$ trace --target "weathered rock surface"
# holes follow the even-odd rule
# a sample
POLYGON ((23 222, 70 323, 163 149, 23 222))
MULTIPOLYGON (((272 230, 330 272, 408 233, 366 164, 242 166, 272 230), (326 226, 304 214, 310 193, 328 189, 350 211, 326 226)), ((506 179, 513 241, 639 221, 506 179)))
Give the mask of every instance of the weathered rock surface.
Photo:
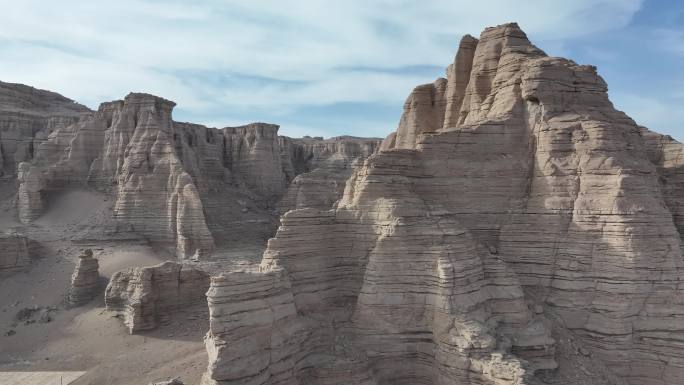
POLYGON ((71 278, 71 286, 67 298, 68 303, 73 306, 80 306, 86 304, 98 294, 100 289, 99 263, 97 259, 93 257, 93 253, 91 249, 86 249, 79 257, 75 269, 71 278))
POLYGON ((152 383, 148 384, 150 385, 184 385, 184 384, 180 379, 176 378, 166 381, 164 381, 152 383))
POLYGON ((609 102, 606 85, 593 67, 547 56, 530 43, 516 23, 486 29, 477 40, 465 36, 447 78, 417 88, 408 99, 397 132, 384 141, 379 152, 354 171, 335 210, 301 209, 284 214, 276 237, 270 240, 258 271, 232 272, 213 279, 208 294, 211 320, 206 342, 210 363, 203 384, 541 384, 622 384, 671 385, 684 383, 684 275, 680 236, 682 144, 642 129, 609 102))
POLYGON ((154 266, 133 268, 115 273, 112 277, 105 291, 105 302, 107 310, 121 314, 130 333, 157 328, 158 323, 166 321, 176 311, 202 305, 206 303, 205 294, 209 287, 209 274, 190 265, 168 261, 154 266))
POLYGON ((292 181, 285 194, 279 204, 279 210, 281 214, 293 209, 304 208, 330 209, 335 201, 341 198, 346 181, 351 175, 353 168, 363 162, 363 160, 378 150, 381 140, 373 138, 363 138, 343 136, 324 140, 315 138, 308 138, 289 140, 284 147, 289 148, 292 153, 287 157, 293 164, 294 174, 299 174, 292 181))
MULTIPOLYGON (((19 218, 23 223, 29 223, 42 215, 51 194, 69 188, 96 188, 114 195, 114 227, 129 228, 156 243, 173 246, 180 258, 199 258, 211 254, 215 247, 261 244, 274 234, 277 223, 274 208, 295 176, 323 165, 343 173, 316 178, 327 187, 314 189, 325 194, 323 201, 335 200, 348 173, 347 167, 349 162, 374 150, 373 142, 355 138, 333 139, 328 141, 278 137, 278 125, 260 123, 217 129, 194 124, 174 122, 171 116, 173 102, 149 94, 131 93, 123 100, 103 103, 97 111, 89 113, 73 106, 73 102, 46 92, 58 101, 44 101, 53 115, 72 108, 79 112, 42 131, 46 140, 34 141, 30 156, 17 157, 16 168, 19 185, 16 198, 19 218)), ((21 89, 32 89, 19 85, 7 85, 21 89)))
POLYGON ((18 163, 32 160, 34 151, 54 130, 67 126, 77 121, 82 116, 90 112, 88 108, 58 94, 51 92, 37 89, 24 85, 0 82, 0 176, 6 175, 16 175, 18 163))
POLYGON ((31 262, 29 248, 29 240, 24 236, 14 233, 0 233, 0 275, 12 273, 28 268, 31 262))

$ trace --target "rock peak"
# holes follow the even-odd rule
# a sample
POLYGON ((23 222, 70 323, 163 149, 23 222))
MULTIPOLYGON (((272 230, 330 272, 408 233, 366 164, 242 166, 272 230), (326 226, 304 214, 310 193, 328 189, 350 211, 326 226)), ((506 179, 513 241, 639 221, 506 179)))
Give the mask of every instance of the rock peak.
POLYGON ((126 103, 149 104, 153 104, 161 106, 166 106, 172 108, 176 106, 176 103, 158 96, 146 93, 131 92, 124 98, 124 102, 126 103))

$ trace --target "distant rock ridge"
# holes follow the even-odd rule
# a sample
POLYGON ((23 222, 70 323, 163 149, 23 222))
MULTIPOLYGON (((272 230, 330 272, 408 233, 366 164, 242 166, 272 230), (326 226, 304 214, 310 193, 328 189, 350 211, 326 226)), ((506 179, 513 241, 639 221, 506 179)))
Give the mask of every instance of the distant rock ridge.
POLYGON ((594 67, 548 56, 531 44, 517 24, 512 23, 485 29, 478 40, 466 35, 445 78, 416 88, 408 98, 397 131, 384 140, 379 151, 354 170, 334 211, 309 208, 290 211, 282 217, 280 229, 270 241, 258 269, 228 272, 212 279, 209 291, 210 329, 205 340, 210 361, 202 385, 253 384, 469 384, 473 385, 590 384, 672 385, 684 383, 684 263, 682 249, 684 145, 640 127, 608 101, 607 86, 594 67))
POLYGON ((306 208, 330 209, 337 200, 341 198, 346 181, 350 176, 353 169, 369 156, 377 152, 381 143, 379 138, 361 138, 349 136, 340 136, 324 140, 307 138, 297 139, 282 138, 286 142, 282 147, 290 148, 293 153, 289 154, 292 165, 292 175, 297 175, 292 181, 279 204, 279 210, 281 214, 293 209, 306 208))
POLYGON ((50 133, 59 128, 64 127, 75 122, 81 117, 91 112, 88 108, 58 94, 19 84, 0 82, 0 177, 4 175, 17 175, 17 165, 21 162, 31 160, 34 149, 47 138, 50 133))
MULTIPOLYGON (((175 103, 159 97, 142 93, 130 93, 124 100, 102 103, 97 111, 92 112, 59 95, 20 85, 1 83, 0 100, 9 100, 0 106, 0 116, 8 115, 8 126, 13 127, 18 124, 10 113, 16 109, 32 111, 43 120, 32 123, 33 130, 25 133, 30 150, 23 150, 3 144, 0 148, 7 153, 18 154, 8 165, 16 163, 16 177, 19 183, 16 199, 19 219, 26 224, 43 215, 50 194, 69 188, 90 186, 113 194, 115 198, 113 219, 156 243, 173 245, 180 258, 200 258, 211 254, 216 246, 262 243, 274 234, 277 223, 273 210, 296 175, 313 170, 325 159, 332 157, 348 158, 368 155, 373 151, 367 150, 347 155, 344 146, 328 148, 324 139, 295 139, 278 136, 279 125, 261 123, 219 129, 173 121, 171 116, 175 103), (26 99, 35 103, 15 101, 16 89, 29 94, 26 99), (31 134, 44 135, 44 140, 32 139, 31 134), (55 118, 61 124, 49 125, 55 118)), ((342 190, 337 185, 328 187, 327 195, 338 199, 342 190)), ((347 143, 357 140, 348 138, 347 143)))

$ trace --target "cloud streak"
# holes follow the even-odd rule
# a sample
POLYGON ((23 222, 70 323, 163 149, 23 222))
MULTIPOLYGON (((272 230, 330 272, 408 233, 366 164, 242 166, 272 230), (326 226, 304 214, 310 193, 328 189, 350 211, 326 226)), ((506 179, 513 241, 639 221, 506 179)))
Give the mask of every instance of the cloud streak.
POLYGON ((20 82, 57 91, 93 107, 102 101, 120 98, 131 90, 149 92, 177 101, 179 108, 176 118, 192 118, 201 123, 248 121, 262 117, 277 122, 288 122, 298 132, 307 128, 306 119, 296 115, 321 107, 329 107, 333 118, 335 106, 351 103, 370 107, 397 106, 392 112, 383 107, 381 115, 356 119, 353 113, 345 114, 347 131, 317 126, 309 128, 332 135, 345 133, 383 135, 394 128, 403 100, 415 85, 432 81, 453 58, 460 36, 466 33, 478 34, 483 27, 515 20, 534 38, 545 38, 537 44, 559 45, 565 40, 621 28, 628 24, 642 4, 641 0, 528 1, 523 4, 501 0, 489 2, 388 0, 366 1, 203 1, 122 0, 109 2, 91 2, 68 0, 57 2, 0 0, 0 56, 0 75, 4 81, 20 82), (367 126, 378 123, 374 130, 367 126))

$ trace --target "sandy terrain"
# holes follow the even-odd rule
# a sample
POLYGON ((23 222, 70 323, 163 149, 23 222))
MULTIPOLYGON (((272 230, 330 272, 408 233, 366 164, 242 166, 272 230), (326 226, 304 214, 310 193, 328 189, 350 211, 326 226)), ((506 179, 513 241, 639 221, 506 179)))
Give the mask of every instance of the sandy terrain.
POLYGON ((71 191, 55 198, 44 216, 29 226, 23 226, 15 220, 11 209, 0 210, 0 231, 14 229, 40 242, 39 258, 34 260, 29 271, 19 273, 0 279, 0 356, 0 372, 17 371, 86 371, 72 384, 139 384, 179 376, 188 384, 197 384, 207 361, 202 339, 207 330, 206 304, 202 304, 178 314, 157 330, 130 336, 120 320, 104 310, 104 300, 102 295, 81 308, 66 309, 64 300, 76 259, 83 248, 92 248, 99 261, 103 292, 108 278, 116 271, 133 266, 153 265, 173 257, 164 251, 154 248, 143 239, 128 239, 116 241, 98 239, 111 216, 111 204, 104 195, 88 191, 71 191), (17 320, 17 314, 26 308, 39 310, 21 320, 17 320))

